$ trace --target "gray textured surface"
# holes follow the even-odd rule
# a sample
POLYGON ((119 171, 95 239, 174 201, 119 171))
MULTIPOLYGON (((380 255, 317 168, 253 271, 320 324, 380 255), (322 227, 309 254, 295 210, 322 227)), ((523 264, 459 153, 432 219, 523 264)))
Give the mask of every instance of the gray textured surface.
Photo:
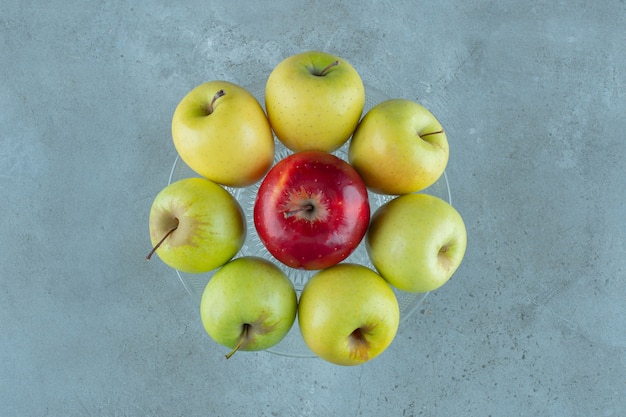
POLYGON ((542 416, 626 416, 625 160, 626 6, 623 0, 554 2, 550 1, 345 2, 305 1, 247 2, 84 2, 4 0, 0 7, 0 182, 4 196, 0 205, 0 415, 5 416, 542 416), (452 151, 448 171, 454 202, 468 224, 469 246, 464 262, 451 282, 431 296, 383 355, 365 366, 341 368, 316 360, 293 359, 264 353, 243 353, 228 361, 203 331, 197 309, 171 270, 159 261, 144 262, 148 248, 147 215, 154 196, 165 184, 175 155, 169 132, 171 115, 179 99, 196 84, 216 78, 243 84, 264 78, 283 57, 309 49, 321 49, 342 55, 359 70, 365 82, 393 96, 418 99, 435 113, 447 129, 452 151))

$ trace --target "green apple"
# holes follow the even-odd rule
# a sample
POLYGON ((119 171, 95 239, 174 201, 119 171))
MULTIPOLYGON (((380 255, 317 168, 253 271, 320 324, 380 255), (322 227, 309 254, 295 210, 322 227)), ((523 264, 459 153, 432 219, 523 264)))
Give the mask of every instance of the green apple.
POLYGON ((282 61, 272 70, 266 83, 265 96, 266 109, 270 123, 278 139, 288 148, 294 151, 315 150, 330 152, 337 149, 345 143, 352 134, 362 114, 365 101, 365 91, 363 83, 356 69, 345 60, 332 54, 318 51, 308 51, 288 57, 282 61))
POLYGON ((150 211, 149 221, 150 237, 154 248, 147 257, 148 260, 156 252, 161 260, 168 265, 180 271, 190 273, 204 273, 215 269, 227 262, 239 251, 244 242, 246 234, 246 223, 241 207, 231 194, 219 185, 207 179, 194 177, 173 182, 160 191, 155 198, 150 211))
POLYGON ((426 194, 409 194, 397 197, 380 207, 373 215, 366 237, 366 248, 372 263, 383 278, 399 290, 410 292, 427 292, 437 289, 447 282, 460 265, 465 253, 467 242, 466 228, 462 218, 456 209, 442 199, 426 194))
POLYGON ((440 123, 428 109, 414 101, 403 99, 390 99, 378 104, 368 111, 357 127, 351 140, 348 153, 349 161, 360 174, 370 190, 382 194, 398 195, 411 193, 423 190, 437 181, 443 173, 447 165, 449 156, 449 148, 446 135, 440 123))
POLYGON ((335 364, 348 366, 361 364, 374 358, 383 352, 392 342, 398 329, 400 312, 397 299, 391 287, 376 272, 362 265, 343 263, 318 272, 312 276, 303 289, 298 309, 298 320, 303 339, 311 351, 323 359, 335 364))
POLYGON ((265 112, 255 97, 244 88, 226 81, 211 81, 200 85, 191 90, 177 105, 171 123, 172 136, 175 147, 182 160, 193 170, 204 177, 223 185, 235 187, 242 187, 250 185, 260 180, 269 169, 274 159, 274 138, 265 112))
POLYGON ((222 345, 232 349, 227 358, 231 357, 238 350, 250 351, 267 349, 279 343, 290 330, 295 320, 297 309, 297 296, 292 283, 281 269, 271 262, 258 257, 248 256, 232 260, 217 271, 206 286, 201 299, 201 320, 206 331, 213 340, 222 345))

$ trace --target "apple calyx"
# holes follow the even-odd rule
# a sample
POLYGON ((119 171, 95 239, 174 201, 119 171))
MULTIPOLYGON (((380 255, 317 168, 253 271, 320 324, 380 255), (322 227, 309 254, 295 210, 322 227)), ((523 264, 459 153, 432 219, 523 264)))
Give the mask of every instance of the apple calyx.
POLYGON ((316 221, 325 221, 329 215, 328 205, 324 202, 322 191, 314 192, 308 192, 303 186, 298 190, 293 190, 290 194, 288 200, 282 208, 284 217, 286 219, 294 217, 298 220, 305 220, 313 223, 316 221))
POLYGON ((248 341, 249 337, 249 333, 252 326, 248 323, 244 323, 242 327, 242 331, 237 343, 233 349, 229 353, 225 355, 226 359, 230 359, 239 349, 245 346, 245 345, 248 341))
POLYGON ((452 244, 447 244, 440 248, 440 249, 438 253, 438 260, 441 265, 444 269, 449 270, 453 265, 453 263, 448 254, 448 250, 449 251, 452 244))
POLYGON ((320 71, 319 72, 315 70, 312 71, 312 74, 316 76, 325 76, 326 74, 330 69, 331 68, 340 64, 339 60, 335 60, 335 61, 328 65, 320 71))
POLYGON ((213 97, 211 101, 206 109, 206 114, 207 116, 213 113, 214 109, 215 102, 220 98, 227 94, 226 93, 223 89, 219 89, 213 97))
POLYGON ((174 218, 175 224, 175 226, 168 230, 161 240, 155 245, 146 257, 146 259, 148 262, 156 251, 171 234, 178 228, 179 222, 178 218, 174 218))

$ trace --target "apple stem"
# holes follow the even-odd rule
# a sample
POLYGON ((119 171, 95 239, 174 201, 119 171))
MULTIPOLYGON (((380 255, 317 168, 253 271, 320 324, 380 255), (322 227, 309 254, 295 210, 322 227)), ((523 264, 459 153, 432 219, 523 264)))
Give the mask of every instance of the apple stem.
POLYGON ((316 208, 311 204, 307 204, 303 206, 293 210, 287 211, 284 212, 284 218, 289 218, 301 212, 311 212, 316 208))
POLYGON ((369 357, 368 350, 369 345, 364 335, 364 329, 358 328, 351 333, 350 337, 351 351, 351 355, 358 359, 362 361, 366 361, 369 357))
POLYGON ((442 128, 441 130, 420 135, 421 138, 432 135, 443 133, 444 131, 442 128))
POLYGON ((225 92, 223 89, 221 89, 217 91, 209 105, 209 106, 207 110, 208 111, 208 115, 212 114, 214 110, 214 105, 218 98, 222 97, 227 94, 225 92))
POLYGON ((156 251, 169 236, 177 229, 178 225, 178 220, 176 219, 177 220, 177 224, 167 232, 163 238, 155 245, 146 257, 147 262, 148 261, 150 260, 152 256, 156 251))
POLYGON ((242 332, 238 341, 232 351, 225 355, 226 359, 229 359, 241 348, 248 337, 248 333, 251 326, 247 323, 243 325, 243 327, 242 332))
POLYGON ((322 76, 326 75, 327 71, 331 68, 340 64, 338 59, 327 66, 320 72, 317 74, 315 75, 322 76))

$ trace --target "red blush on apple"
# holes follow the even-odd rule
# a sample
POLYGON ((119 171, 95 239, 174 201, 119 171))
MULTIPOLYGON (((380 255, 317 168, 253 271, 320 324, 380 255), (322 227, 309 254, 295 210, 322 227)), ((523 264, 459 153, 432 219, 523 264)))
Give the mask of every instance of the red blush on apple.
POLYGON ((370 209, 366 187, 358 173, 345 161, 329 153, 317 151, 303 151, 291 155, 278 162, 268 173, 259 188, 254 207, 254 223, 260 239, 272 255, 279 261, 292 268, 311 270, 323 269, 336 264, 347 258, 359 244, 366 233, 370 217, 370 209))

